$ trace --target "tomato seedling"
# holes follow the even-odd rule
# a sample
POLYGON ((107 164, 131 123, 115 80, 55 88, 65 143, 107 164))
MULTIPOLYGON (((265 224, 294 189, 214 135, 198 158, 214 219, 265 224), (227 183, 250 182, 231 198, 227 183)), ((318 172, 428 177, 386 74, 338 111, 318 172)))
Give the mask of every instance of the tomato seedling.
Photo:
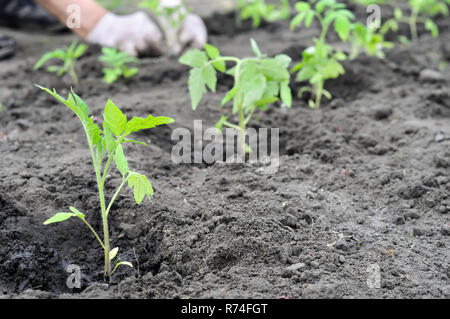
POLYGON ((266 0, 237 0, 237 6, 239 14, 240 19, 243 20, 252 19, 253 27, 259 27, 263 19, 264 20, 270 22, 281 20, 286 20, 290 18, 290 5, 289 0, 281 0, 281 4, 266 4, 266 0))
POLYGON ((368 27, 358 22, 353 25, 352 35, 351 37, 352 47, 352 51, 349 58, 354 59, 363 51, 367 54, 371 56, 375 56, 384 60, 385 56, 384 49, 394 48, 394 43, 384 40, 384 34, 377 32, 374 27, 368 27))
POLYGON ((144 0, 139 3, 139 7, 150 10, 152 12, 157 16, 163 18, 170 23, 171 27, 177 30, 179 29, 187 16, 189 11, 184 4, 177 5, 173 6, 162 6, 159 4, 159 0, 144 0))
POLYGON ((322 96, 326 96, 329 100, 333 96, 323 87, 326 80, 336 78, 345 73, 344 68, 340 62, 347 59, 347 55, 340 51, 335 52, 331 45, 326 43, 326 37, 328 32, 332 26, 340 39, 345 42, 349 39, 353 25, 352 21, 354 17, 353 13, 346 9, 345 4, 339 3, 334 0, 322 0, 317 2, 313 6, 307 2, 300 2, 296 3, 295 7, 298 13, 291 21, 291 30, 303 23, 306 27, 310 27, 313 21, 316 20, 320 23, 321 29, 321 33, 319 38, 314 38, 315 45, 306 49, 303 53, 303 57, 302 61, 292 68, 291 72, 298 72, 296 76, 296 81, 300 82, 308 80, 313 88, 304 87, 299 92, 299 97, 306 91, 311 92, 316 98, 309 101, 310 107, 317 108, 321 105, 322 96))
MULTIPOLYGON (((439 33, 438 27, 431 18, 441 14, 448 17, 449 13, 448 4, 450 4, 450 0, 408 0, 409 10, 409 15, 404 13, 404 11, 398 7, 394 7, 394 17, 386 21, 382 27, 381 33, 386 33, 390 30, 397 32, 399 29, 399 24, 404 23, 408 24, 410 29, 411 39, 415 41, 418 37, 417 24, 424 24, 425 30, 429 31, 432 37, 438 37, 439 33)), ((406 42, 409 40, 404 37, 400 37, 401 42, 406 42)))
POLYGON ((197 49, 189 51, 180 58, 180 62, 191 67, 188 84, 190 93, 192 107, 194 111, 209 87, 212 92, 216 92, 217 78, 217 71, 233 76, 234 80, 233 88, 226 94, 221 103, 221 107, 233 100, 232 114, 239 114, 239 125, 229 123, 227 116, 222 116, 216 126, 220 131, 224 125, 240 131, 240 139, 239 146, 242 153, 250 152, 245 143, 245 133, 246 127, 256 109, 266 110, 269 105, 280 100, 289 108, 292 103, 292 97, 289 85, 290 81, 290 75, 288 69, 291 59, 285 55, 278 55, 272 58, 262 54, 255 41, 250 40, 255 57, 241 58, 229 56, 222 56, 217 48, 209 44, 205 44, 205 52, 197 49), (226 62, 234 63, 233 67, 227 71, 226 62))
POLYGON ((124 52, 120 52, 113 48, 104 47, 102 50, 102 54, 99 58, 100 61, 106 64, 107 68, 103 68, 104 78, 103 78, 106 83, 110 84, 116 81, 122 77, 126 79, 132 77, 138 73, 138 67, 128 67, 127 64, 132 63, 136 63, 140 61, 136 58, 130 56, 124 52))
POLYGON ((71 45, 63 49, 58 49, 44 54, 38 61, 34 66, 34 70, 38 70, 48 61, 54 59, 60 60, 63 62, 63 66, 53 65, 49 66, 45 69, 50 72, 55 72, 59 77, 67 73, 72 77, 74 83, 78 85, 78 79, 75 66, 77 59, 82 56, 88 47, 86 44, 77 44, 77 41, 73 41, 71 45))
POLYGON ((45 225, 57 223, 76 217, 83 221, 92 232, 104 250, 105 263, 104 270, 105 278, 109 281, 110 277, 119 266, 124 265, 132 267, 131 263, 123 261, 117 258, 118 248, 110 249, 110 242, 108 220, 108 216, 112 207, 120 192, 126 184, 133 190, 134 198, 138 206, 146 198, 150 199, 154 192, 151 184, 145 175, 134 172, 129 169, 128 162, 124 154, 123 143, 129 143, 146 144, 129 139, 129 135, 144 129, 148 129, 173 122, 173 119, 166 117, 154 117, 150 115, 146 118, 133 117, 129 122, 127 116, 109 99, 104 109, 102 130, 95 122, 93 116, 89 116, 88 105, 77 95, 72 91, 66 100, 54 91, 38 86, 38 87, 54 97, 73 111, 80 120, 86 135, 96 177, 103 225, 103 241, 94 229, 87 221, 84 214, 76 208, 70 207, 68 212, 59 212, 44 222, 45 225), (110 166, 112 160, 124 179, 113 195, 108 205, 106 205, 104 189, 110 166), (111 270, 111 261, 115 261, 115 267, 111 270))

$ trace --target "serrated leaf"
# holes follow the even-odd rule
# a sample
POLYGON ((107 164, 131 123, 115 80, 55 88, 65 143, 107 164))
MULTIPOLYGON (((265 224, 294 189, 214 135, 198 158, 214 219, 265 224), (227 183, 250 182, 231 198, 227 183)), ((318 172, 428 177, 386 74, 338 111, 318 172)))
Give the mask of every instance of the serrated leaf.
POLYGON ((194 50, 189 51, 182 56, 179 60, 180 63, 196 68, 198 67, 202 67, 208 60, 206 53, 198 49, 194 49, 194 50))
POLYGON ((127 124, 126 129, 125 136, 127 136, 132 133, 140 131, 140 130, 149 129, 156 127, 156 126, 169 124, 175 122, 172 118, 160 116, 161 117, 155 117, 151 115, 150 114, 147 118, 133 117, 127 124))
POLYGON ((103 128, 103 133, 106 149, 108 153, 109 154, 110 154, 115 150, 117 143, 113 136, 113 135, 110 128, 104 123, 103 128))
POLYGON ((154 192, 150 182, 148 180, 146 176, 139 174, 134 173, 134 174, 129 177, 128 179, 128 183, 129 187, 134 189, 134 198, 137 204, 141 204, 143 200, 146 196, 150 199, 150 196, 152 196, 154 192))
POLYGON ((118 137, 124 132, 127 125, 127 118, 119 108, 109 99, 105 106, 103 117, 104 117, 104 125, 106 124, 111 130, 112 133, 118 137))
POLYGON ((215 92, 216 90, 217 79, 217 75, 216 71, 212 65, 207 65, 202 68, 202 75, 204 83, 205 83, 212 92, 215 92))
POLYGON ((203 76, 202 68, 195 68, 190 71, 190 74, 188 82, 188 83, 191 100, 192 109, 195 110, 197 107, 203 96, 207 91, 203 76))
POLYGON ((243 106, 248 107, 252 106, 255 102, 261 99, 265 91, 266 87, 266 78, 262 71, 257 67, 255 63, 247 63, 243 68, 242 72, 240 76, 240 88, 243 95, 243 106))
POLYGON ((129 169, 127 160, 124 154, 123 148, 121 144, 118 144, 115 153, 113 156, 113 158, 116 164, 117 168, 124 178, 129 172, 129 169))

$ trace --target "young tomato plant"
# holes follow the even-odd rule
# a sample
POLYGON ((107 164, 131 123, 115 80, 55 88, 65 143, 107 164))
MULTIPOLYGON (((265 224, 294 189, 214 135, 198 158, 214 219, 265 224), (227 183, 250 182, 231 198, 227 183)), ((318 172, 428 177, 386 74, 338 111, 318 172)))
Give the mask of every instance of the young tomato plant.
MULTIPOLYGON (((440 14, 448 16, 449 12, 448 7, 450 0, 408 0, 409 8, 409 16, 402 11, 399 7, 394 7, 394 17, 386 21, 383 26, 381 32, 385 33, 391 30, 395 32, 399 30, 399 24, 404 23, 408 24, 410 29, 411 39, 415 41, 418 37, 417 24, 423 24, 425 28, 433 37, 437 37, 439 34, 438 26, 433 22, 432 18, 440 14)), ((407 42, 408 38, 401 37, 402 42, 407 42)))
POLYGON ((159 0, 144 0, 139 3, 139 7, 142 8, 147 9, 153 12, 157 16, 163 18, 170 23, 171 27, 179 31, 179 29, 187 16, 189 12, 185 5, 182 4, 180 5, 165 7, 160 6, 159 0))
POLYGON ((377 32, 375 28, 366 26, 358 22, 353 25, 352 36, 351 35, 352 51, 349 59, 354 59, 363 51, 367 54, 371 56, 375 56, 383 60, 385 57, 384 49, 393 48, 394 44, 391 42, 385 41, 384 34, 377 32))
POLYGON ((134 67, 128 67, 127 64, 132 63, 136 63, 140 61, 137 58, 129 56, 124 52, 120 52, 113 48, 104 47, 102 50, 102 54, 99 58, 99 60, 107 65, 107 67, 103 69, 104 77, 104 81, 109 84, 113 83, 121 77, 126 79, 132 77, 138 73, 138 68, 134 67))
POLYGON ((61 66, 53 65, 47 67, 47 71, 52 72, 56 72, 59 77, 67 73, 71 76, 75 84, 78 84, 78 79, 75 68, 75 64, 78 58, 82 56, 88 47, 86 44, 81 44, 77 45, 77 41, 74 41, 70 46, 64 49, 57 49, 53 51, 47 53, 42 56, 38 62, 34 65, 34 70, 39 70, 48 60, 54 59, 61 60, 64 64, 61 66))
POLYGON ((86 135, 96 177, 103 225, 103 241, 94 229, 87 221, 84 213, 73 207, 69 207, 70 212, 60 212, 44 222, 45 225, 61 222, 73 217, 80 218, 92 232, 104 250, 105 263, 104 272, 107 281, 117 268, 122 265, 132 266, 130 262, 121 261, 117 256, 118 248, 111 249, 109 233, 108 216, 112 207, 120 192, 126 184, 133 189, 135 202, 140 205, 146 196, 149 200, 153 193, 153 188, 146 176, 132 171, 129 169, 122 145, 128 143, 146 144, 129 139, 130 134, 146 129, 173 122, 173 119, 166 117, 154 117, 150 115, 146 118, 133 117, 129 122, 126 115, 109 99, 104 109, 102 130, 94 121, 94 117, 89 115, 88 105, 77 95, 72 91, 66 100, 54 91, 38 86, 38 87, 54 97, 73 111, 80 120, 86 135), (107 205, 104 192, 106 179, 112 162, 114 162, 123 179, 107 205), (111 264, 114 260, 115 266, 111 270, 111 264))
POLYGON ((326 43, 326 37, 328 32, 332 26, 339 37, 344 43, 349 39, 353 25, 354 15, 347 9, 345 5, 334 0, 323 0, 316 2, 314 6, 307 2, 300 2, 296 3, 295 7, 298 13, 291 22, 291 30, 303 23, 309 28, 315 19, 320 23, 321 29, 320 37, 314 39, 315 45, 307 49, 303 53, 303 59, 290 71, 297 72, 296 81, 307 81, 311 84, 312 88, 302 88, 299 93, 300 97, 306 91, 310 91, 316 98, 309 101, 310 107, 316 108, 320 107, 322 96, 326 96, 329 100, 333 96, 323 88, 326 80, 336 78, 345 73, 344 68, 340 62, 347 59, 347 55, 340 51, 336 52, 330 45, 326 43))
POLYGON ((240 14, 239 16, 241 20, 252 19, 253 27, 259 27, 262 21, 265 20, 271 22, 281 20, 286 20, 290 18, 290 5, 289 0, 281 0, 281 3, 277 5, 273 4, 266 4, 265 0, 237 0, 237 7, 240 14))
POLYGON ((288 69, 291 59, 285 55, 280 55, 270 58, 261 53, 255 41, 251 40, 252 47, 255 57, 242 58, 222 56, 217 48, 209 44, 205 45, 205 52, 197 49, 188 52, 179 59, 181 63, 192 67, 188 83, 192 105, 194 111, 209 87, 212 92, 216 92, 217 76, 216 70, 234 77, 234 86, 222 100, 221 107, 233 99, 232 115, 239 114, 239 125, 229 123, 227 116, 223 116, 215 126, 220 130, 225 126, 236 129, 240 132, 240 140, 239 145, 241 154, 250 151, 245 142, 245 133, 246 127, 256 109, 266 110, 269 105, 281 99, 286 106, 290 107, 292 103, 291 91, 289 86, 290 76, 288 69), (234 67, 227 71, 226 62, 234 63, 234 67))

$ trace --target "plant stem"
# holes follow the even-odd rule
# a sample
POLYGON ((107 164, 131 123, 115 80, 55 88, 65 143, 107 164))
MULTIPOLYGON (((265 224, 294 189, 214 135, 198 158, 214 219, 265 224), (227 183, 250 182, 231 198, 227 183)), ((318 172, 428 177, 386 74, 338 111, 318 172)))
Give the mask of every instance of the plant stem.
POLYGON ((80 216, 80 218, 88 227, 92 232, 96 238, 99 242, 103 249, 105 249, 104 245, 99 236, 97 233, 90 224, 86 221, 84 217, 82 219, 80 216))
POLYGON ((239 106, 239 115, 240 133, 240 148, 241 150, 243 155, 245 156, 245 133, 246 127, 244 111, 244 110, 241 103, 239 106))
POLYGON ((412 40, 416 41, 418 39, 417 24, 418 15, 418 11, 415 7, 412 12, 412 14, 409 20, 409 23, 412 40))
POLYGON ((126 178, 123 181, 114 194, 106 210, 106 214, 108 217, 109 213, 109 212, 114 202, 122 189, 123 188, 130 177, 131 176, 134 174, 130 172, 126 178))
POLYGON ((78 79, 75 69, 75 64, 72 62, 70 63, 69 72, 74 81, 74 84, 77 85, 78 85, 79 81, 78 83, 78 79))
POLYGON ((322 94, 323 92, 324 82, 325 81, 321 80, 318 85, 317 87, 316 94, 316 99, 315 103, 314 108, 318 108, 320 107, 322 94))

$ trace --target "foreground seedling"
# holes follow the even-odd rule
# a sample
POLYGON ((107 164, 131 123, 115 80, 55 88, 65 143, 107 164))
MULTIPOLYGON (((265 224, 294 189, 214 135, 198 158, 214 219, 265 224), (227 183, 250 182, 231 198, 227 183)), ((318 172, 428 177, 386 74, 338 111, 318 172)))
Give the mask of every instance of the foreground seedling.
POLYGON ((289 0, 281 0, 281 4, 266 4, 266 0, 237 0, 237 6, 239 14, 239 18, 242 20, 252 19, 253 27, 259 27, 263 20, 270 22, 281 20, 286 20, 290 18, 290 7, 289 0))
POLYGON ((77 41, 74 41, 70 46, 64 49, 57 49, 53 51, 47 53, 43 55, 39 61, 34 65, 34 70, 38 70, 48 61, 53 59, 60 60, 64 63, 62 66, 55 65, 49 66, 45 69, 50 72, 55 72, 59 77, 67 73, 72 77, 74 83, 78 85, 78 78, 75 67, 76 62, 78 58, 82 56, 88 47, 86 44, 77 44, 77 41))
MULTIPOLYGON (((450 0, 408 0, 409 8, 409 15, 398 7, 394 7, 394 17, 386 21, 383 26, 381 32, 386 33, 390 30, 397 32, 399 28, 399 24, 406 23, 409 27, 412 41, 418 40, 418 33, 417 28, 418 24, 423 24, 426 30, 429 31, 432 37, 438 37, 439 33, 438 26, 434 23, 433 18, 440 14, 448 17, 449 13, 448 4, 450 4, 450 0)), ((400 37, 401 42, 406 42, 409 40, 404 37, 400 37)))
POLYGON ((234 80, 233 87, 222 100, 221 107, 232 100, 233 102, 232 114, 238 114, 240 124, 236 125, 229 122, 227 116, 222 116, 216 126, 220 131, 224 126, 236 129, 240 132, 240 140, 239 145, 241 153, 250 152, 245 143, 245 129, 256 109, 266 110, 269 105, 281 99, 286 106, 290 107, 292 103, 292 97, 289 85, 290 77, 288 69, 291 59, 285 55, 278 55, 272 58, 266 56, 261 53, 255 41, 251 40, 252 47, 255 57, 243 58, 221 56, 217 48, 209 44, 205 45, 205 52, 197 49, 188 52, 180 58, 180 62, 191 67, 190 75, 188 83, 192 106, 195 111, 208 87, 212 92, 216 92, 217 78, 217 71, 233 76, 234 80), (234 63, 234 67, 227 71, 226 62, 234 63))
POLYGON ((66 100, 54 91, 38 86, 71 109, 80 120, 85 132, 91 155, 97 183, 103 227, 103 241, 92 226, 87 222, 85 214, 74 207, 70 207, 68 212, 59 212, 44 222, 45 225, 61 222, 75 217, 83 221, 92 232, 104 250, 105 264, 104 270, 105 278, 109 281, 110 277, 119 266, 124 265, 132 267, 130 262, 122 261, 117 256, 119 248, 110 249, 110 242, 108 220, 108 216, 115 201, 126 183, 133 190, 135 202, 139 205, 146 198, 150 199, 154 192, 151 184, 145 175, 131 171, 128 166, 128 162, 124 154, 123 144, 128 143, 146 144, 129 139, 129 135, 136 132, 173 122, 173 119, 166 117, 154 117, 150 115, 146 118, 133 117, 129 122, 126 115, 110 100, 105 105, 103 116, 104 121, 101 129, 95 122, 93 116, 89 116, 89 110, 87 104, 77 95, 72 91, 66 100), (112 162, 114 162, 123 179, 107 205, 105 198, 105 182, 112 162), (111 269, 111 261, 115 261, 115 266, 111 269))
POLYGON ((113 48, 104 47, 102 50, 102 54, 99 58, 100 61, 106 64, 107 68, 103 68, 104 77, 104 81, 109 84, 113 83, 122 77, 126 79, 132 77, 138 73, 138 68, 126 66, 130 63, 136 63, 140 61, 137 58, 129 56, 124 52, 120 52, 113 48))

